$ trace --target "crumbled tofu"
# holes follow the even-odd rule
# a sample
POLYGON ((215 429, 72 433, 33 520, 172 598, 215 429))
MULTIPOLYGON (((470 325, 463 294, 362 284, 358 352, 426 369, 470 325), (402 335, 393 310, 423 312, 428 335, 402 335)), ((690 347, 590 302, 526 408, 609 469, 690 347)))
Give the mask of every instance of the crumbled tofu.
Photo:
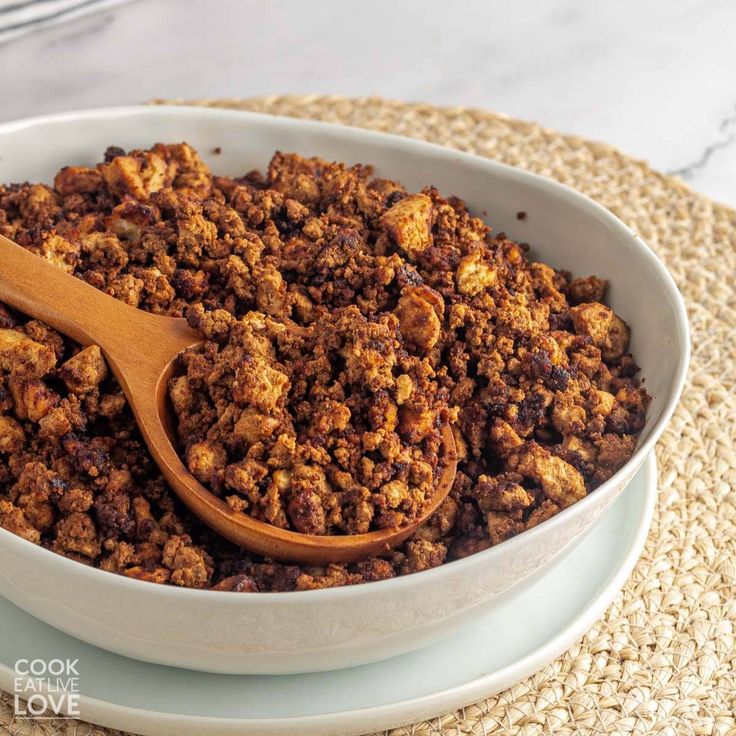
POLYGON ((382 215, 381 220, 382 227, 396 245, 412 260, 431 245, 432 239, 431 233, 433 217, 433 207, 431 199, 425 194, 414 194, 401 199, 382 215))
POLYGON ((56 364, 56 357, 52 349, 33 340, 21 332, 11 329, 0 329, 0 369, 14 375, 26 377, 41 377, 49 373, 56 364))
POLYGON ((70 392, 80 396, 87 394, 95 390, 108 374, 108 369, 100 348, 94 344, 83 349, 59 367, 59 374, 70 392))
POLYGON ((460 293, 469 296, 474 296, 495 283, 497 278, 497 272, 492 266, 485 262, 482 251, 478 250, 463 258, 459 263, 456 274, 456 278, 457 288, 460 293))

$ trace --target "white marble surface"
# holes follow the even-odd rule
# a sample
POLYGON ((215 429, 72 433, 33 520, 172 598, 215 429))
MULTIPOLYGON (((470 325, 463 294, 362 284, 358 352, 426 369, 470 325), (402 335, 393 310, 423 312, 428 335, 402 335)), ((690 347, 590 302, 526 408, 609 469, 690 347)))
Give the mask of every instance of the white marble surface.
POLYGON ((484 107, 613 144, 667 172, 677 172, 695 188, 736 206, 736 2, 732 0, 542 0, 519 3, 502 0, 179 0, 139 0, 128 5, 34 33, 0 46, 0 120, 53 111, 143 101, 153 97, 249 96, 276 93, 378 94, 392 98, 484 107))

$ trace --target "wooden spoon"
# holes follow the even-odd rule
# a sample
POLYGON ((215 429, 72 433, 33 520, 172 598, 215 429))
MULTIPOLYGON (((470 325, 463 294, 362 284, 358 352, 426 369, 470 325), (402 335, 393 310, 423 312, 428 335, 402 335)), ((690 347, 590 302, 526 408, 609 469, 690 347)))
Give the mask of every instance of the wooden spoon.
POLYGON ((82 345, 96 344, 101 348, 113 373, 126 396, 144 440, 163 476, 185 505, 207 525, 232 542, 270 558, 313 564, 347 563, 385 552, 405 539, 429 518, 447 495, 454 481, 457 461, 453 435, 449 426, 443 427, 441 468, 435 491, 419 518, 404 526, 355 535, 308 535, 281 529, 234 510, 199 483, 183 464, 175 447, 174 419, 168 396, 168 382, 176 368, 176 358, 181 351, 202 341, 201 336, 189 327, 184 319, 159 316, 135 308, 107 295, 0 235, 0 300, 20 311, 48 324, 82 345))

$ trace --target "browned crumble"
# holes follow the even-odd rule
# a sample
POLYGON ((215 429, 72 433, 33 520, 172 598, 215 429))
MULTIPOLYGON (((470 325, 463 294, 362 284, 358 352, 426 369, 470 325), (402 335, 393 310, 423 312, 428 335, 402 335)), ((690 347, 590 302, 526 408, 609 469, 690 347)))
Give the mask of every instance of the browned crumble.
POLYGON ((340 307, 304 328, 252 311, 241 319, 192 309, 190 319, 206 337, 221 337, 185 351, 181 359, 186 372, 170 382, 170 393, 188 466, 192 473, 233 508, 279 527, 309 534, 360 533, 398 526, 416 520, 435 491, 440 461, 441 430, 450 421, 446 389, 439 389, 429 360, 412 355, 404 344, 397 316, 387 313, 365 317, 356 306, 340 307))
POLYGON ((188 144, 158 145, 144 152, 110 148, 99 166, 62 168, 51 187, 39 183, 0 187, 0 233, 118 299, 154 313, 188 317, 207 342, 182 356, 183 375, 170 385, 188 461, 196 475, 235 506, 282 526, 318 533, 350 533, 389 524, 414 513, 429 490, 436 463, 438 419, 452 418, 460 460, 453 490, 430 521, 396 551, 352 565, 315 568, 273 563, 232 546, 198 523, 168 489, 144 447, 125 400, 97 347, 81 348, 44 325, 0 307, 0 526, 79 562, 147 581, 244 592, 311 589, 378 580, 427 569, 491 546, 540 523, 593 490, 631 457, 650 401, 636 376, 638 369, 628 350, 629 327, 603 303, 607 282, 596 277, 576 278, 531 259, 527 248, 491 231, 455 197, 444 198, 433 188, 408 193, 399 183, 373 177, 371 169, 276 153, 265 176, 254 172, 237 179, 214 177, 188 144))

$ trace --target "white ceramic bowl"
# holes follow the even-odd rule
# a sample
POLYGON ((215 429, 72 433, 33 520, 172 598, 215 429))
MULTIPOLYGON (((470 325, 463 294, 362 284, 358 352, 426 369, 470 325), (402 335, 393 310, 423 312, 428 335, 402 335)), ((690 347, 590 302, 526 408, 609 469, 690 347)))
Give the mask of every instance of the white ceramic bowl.
POLYGON ((409 139, 338 126, 238 112, 196 108, 134 107, 61 114, 0 125, 0 181, 48 181, 63 164, 92 165, 110 144, 130 148, 184 140, 195 146, 217 173, 234 175, 265 166, 276 149, 342 161, 372 163, 380 175, 397 179, 411 189, 434 183, 442 193, 464 197, 473 213, 487 213, 491 226, 531 245, 534 257, 578 275, 596 274, 611 280, 607 301, 632 327, 632 348, 653 399, 636 453, 618 473, 587 497, 541 525, 491 549, 435 569, 400 578, 351 587, 295 593, 245 594, 190 590, 141 582, 77 564, 0 529, 0 594, 38 618, 74 636, 114 652, 157 663, 225 673, 291 673, 339 668, 384 659, 448 636, 482 608, 494 605, 504 593, 529 584, 561 551, 579 539, 624 488, 660 436, 678 401, 688 365, 689 345, 685 308, 672 278, 651 250, 627 227, 595 202, 553 181, 480 158, 409 139), (522 222, 515 217, 520 210, 528 214, 522 222))

